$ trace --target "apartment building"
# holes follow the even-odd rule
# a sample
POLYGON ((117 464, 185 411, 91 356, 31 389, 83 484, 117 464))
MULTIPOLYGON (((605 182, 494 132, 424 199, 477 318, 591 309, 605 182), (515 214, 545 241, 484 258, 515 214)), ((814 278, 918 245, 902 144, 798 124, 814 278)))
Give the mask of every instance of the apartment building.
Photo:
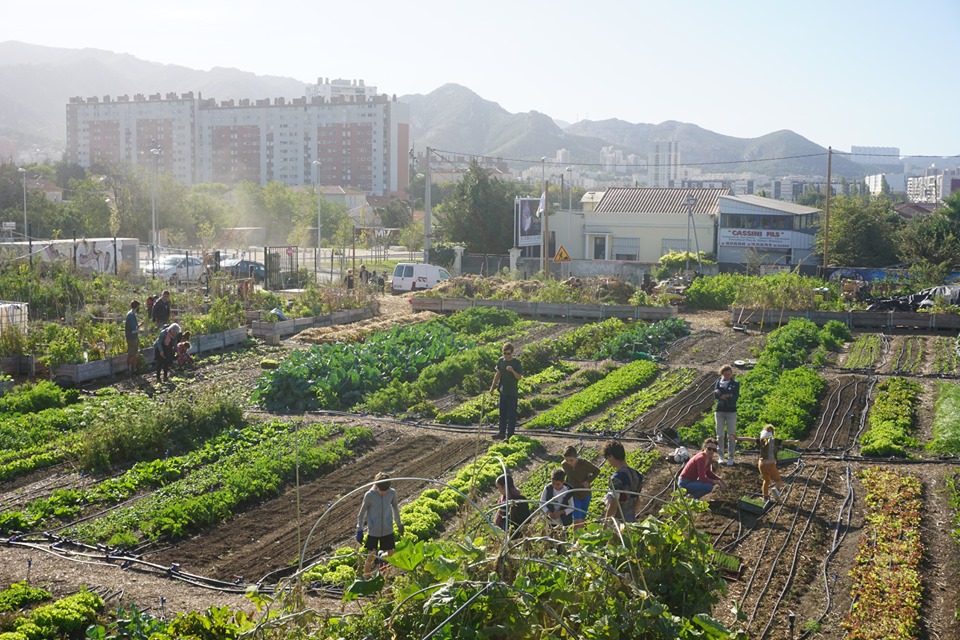
POLYGON ((99 164, 129 164, 166 173, 182 184, 250 181, 263 185, 273 180, 292 185, 333 185, 356 188, 374 196, 400 193, 409 183, 409 107, 383 95, 367 95, 376 88, 353 84, 335 85, 321 80, 313 91, 308 87, 308 97, 218 101, 190 93, 105 97, 71 98, 66 108, 67 159, 86 168, 99 164))

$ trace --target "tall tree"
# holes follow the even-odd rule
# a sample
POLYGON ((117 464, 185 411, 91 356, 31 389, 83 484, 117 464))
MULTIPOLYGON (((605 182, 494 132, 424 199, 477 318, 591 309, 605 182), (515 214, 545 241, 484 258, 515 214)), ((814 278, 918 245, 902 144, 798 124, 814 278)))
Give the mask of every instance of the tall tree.
POLYGON ((465 175, 453 191, 435 212, 445 240, 464 244, 469 252, 480 253, 504 253, 512 246, 513 234, 513 206, 514 194, 510 186, 490 176, 489 171, 473 160, 465 175))
MULTIPOLYGON (((881 267, 897 262, 896 234, 900 226, 900 220, 889 201, 884 198, 872 200, 864 196, 840 197, 831 200, 829 227, 829 254, 831 263, 846 266, 881 267)), ((818 253, 822 255, 824 247, 824 227, 820 228, 816 241, 818 253)))

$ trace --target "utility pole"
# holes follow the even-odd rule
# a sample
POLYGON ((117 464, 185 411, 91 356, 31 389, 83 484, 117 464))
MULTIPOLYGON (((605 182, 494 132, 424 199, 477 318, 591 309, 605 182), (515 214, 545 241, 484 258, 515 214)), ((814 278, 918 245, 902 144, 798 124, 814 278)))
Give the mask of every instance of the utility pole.
POLYGON ((698 238, 693 217, 693 207, 697 204, 697 199, 691 194, 688 195, 684 202, 687 209, 688 224, 687 225, 687 257, 685 271, 689 271, 689 266, 690 230, 693 225, 693 232, 697 255, 698 269, 702 274, 702 262, 700 256, 698 238))
POLYGON ((822 276, 826 279, 826 272, 829 261, 829 213, 832 188, 831 180, 832 176, 832 147, 828 147, 827 184, 827 188, 825 201, 824 218, 824 239, 823 262, 823 272, 822 276))
POLYGON ((431 210, 432 206, 431 201, 432 182, 431 175, 431 159, 432 151, 430 147, 427 147, 425 157, 425 183, 424 206, 424 244, 423 259, 424 263, 429 263, 429 256, 431 245, 431 237, 432 233, 431 226, 431 210))
MULTIPOLYGON (((550 273, 549 239, 548 213, 549 205, 549 197, 545 197, 544 201, 543 224, 543 230, 544 238, 543 242, 544 246, 544 270, 545 278, 549 279, 550 273)), ((548 193, 549 182, 544 182, 544 194, 548 193)))
POLYGON ((322 199, 321 188, 321 160, 313 160, 312 163, 316 168, 317 212, 317 249, 316 268, 317 280, 320 281, 320 275, 322 264, 321 249, 322 245, 321 240, 321 203, 322 199))

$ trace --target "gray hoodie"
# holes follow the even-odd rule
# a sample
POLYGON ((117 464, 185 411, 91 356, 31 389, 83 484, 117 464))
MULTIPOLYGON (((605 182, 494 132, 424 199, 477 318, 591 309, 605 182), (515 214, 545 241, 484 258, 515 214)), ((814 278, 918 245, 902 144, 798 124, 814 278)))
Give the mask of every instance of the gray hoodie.
POLYGON ((394 521, 399 529, 401 522, 396 491, 392 487, 383 494, 377 491, 376 487, 372 487, 363 497, 357 521, 357 530, 363 529, 364 519, 367 524, 367 534, 374 537, 383 537, 394 533, 394 521))

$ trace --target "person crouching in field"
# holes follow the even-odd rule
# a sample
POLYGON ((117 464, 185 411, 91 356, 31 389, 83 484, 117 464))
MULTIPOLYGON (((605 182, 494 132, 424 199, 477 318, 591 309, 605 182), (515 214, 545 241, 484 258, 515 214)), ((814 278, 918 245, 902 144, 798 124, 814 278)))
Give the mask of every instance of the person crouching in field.
POLYGON ((364 495, 358 515, 356 537, 358 543, 364 543, 363 531, 365 522, 367 526, 367 534, 364 547, 367 552, 363 575, 367 578, 373 577, 376 554, 378 549, 388 556, 393 554, 395 547, 394 522, 401 537, 404 533, 404 527, 401 521, 396 490, 391 487, 388 474, 380 471, 374 478, 375 484, 364 495))
POLYGON ((548 519, 551 525, 566 527, 572 525, 574 509, 571 487, 565 480, 566 474, 563 469, 557 469, 552 473, 551 480, 544 487, 540 497, 541 509, 548 519))
POLYGON ((678 484, 680 488, 685 490, 694 498, 699 499, 712 492, 715 486, 725 487, 724 481, 711 468, 718 449, 717 439, 707 438, 703 444, 702 450, 688 460, 680 474, 678 484))
POLYGON ((758 467, 762 480, 762 495, 765 502, 769 500, 771 491, 778 502, 781 497, 781 491, 784 485, 776 463, 778 452, 783 444, 798 444, 799 440, 781 440, 774 437, 774 425, 765 423, 758 438, 737 437, 735 440, 756 442, 759 447, 758 467))

